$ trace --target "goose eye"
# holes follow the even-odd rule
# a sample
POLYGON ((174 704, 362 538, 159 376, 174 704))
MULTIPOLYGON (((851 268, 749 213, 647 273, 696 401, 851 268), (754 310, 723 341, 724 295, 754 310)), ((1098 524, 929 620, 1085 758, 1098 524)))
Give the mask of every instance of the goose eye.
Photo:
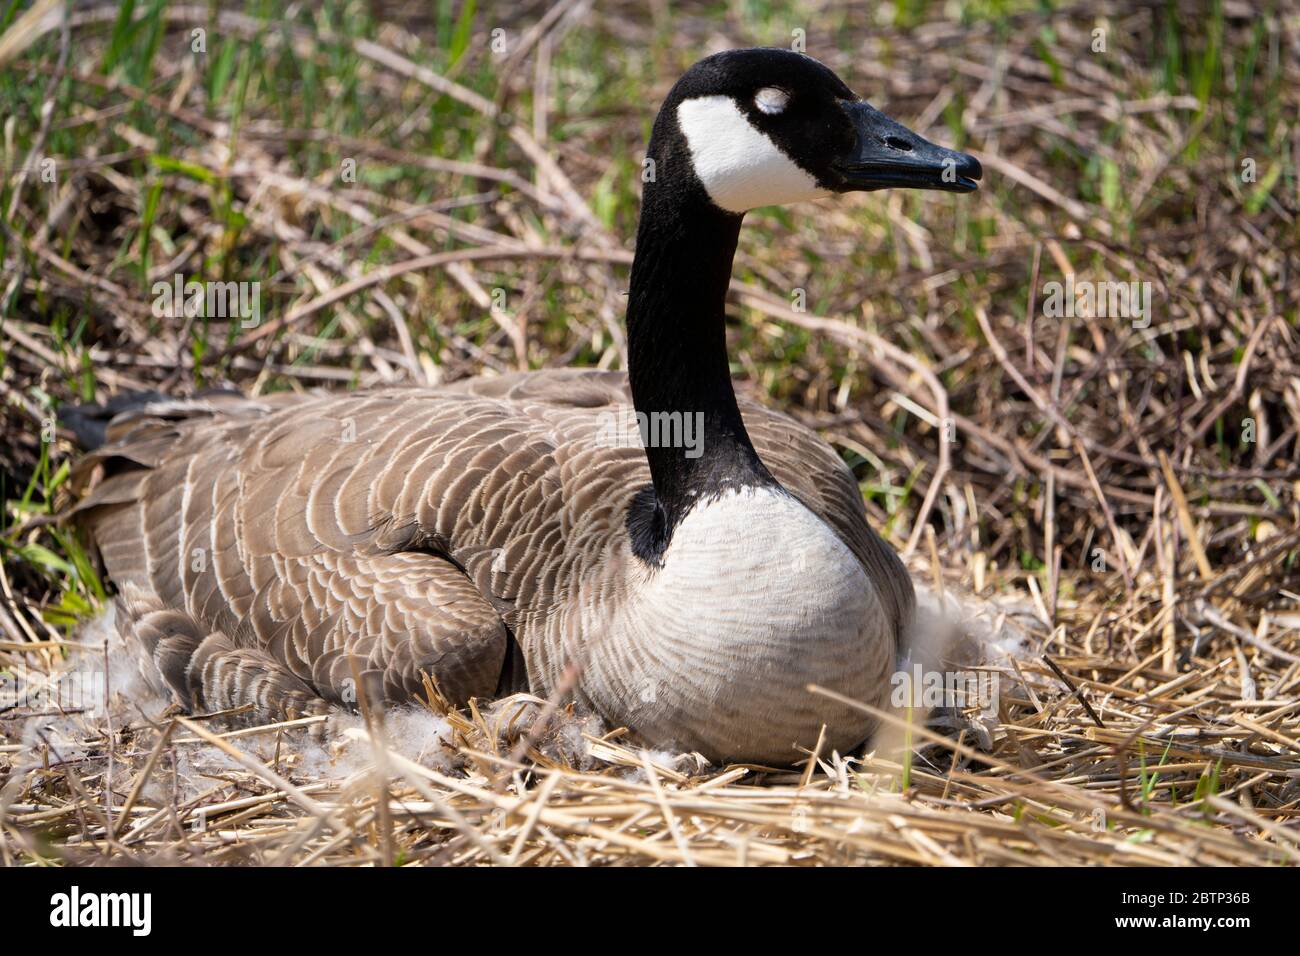
POLYGON ((785 110, 789 102, 789 94, 782 90, 772 87, 767 87, 759 90, 756 94, 754 100, 756 107, 762 112, 769 115, 779 114, 785 110))

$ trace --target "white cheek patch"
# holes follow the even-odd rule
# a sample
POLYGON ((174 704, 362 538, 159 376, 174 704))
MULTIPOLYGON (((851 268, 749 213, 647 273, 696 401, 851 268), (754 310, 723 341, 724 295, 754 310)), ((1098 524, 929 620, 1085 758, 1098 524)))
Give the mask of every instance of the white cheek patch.
POLYGON ((820 187, 812 176, 792 161, 773 141, 750 124, 733 99, 726 96, 708 96, 685 100, 677 109, 678 122, 689 147, 695 172, 715 204, 727 211, 738 213, 766 205, 784 204, 829 196, 830 191, 820 187))

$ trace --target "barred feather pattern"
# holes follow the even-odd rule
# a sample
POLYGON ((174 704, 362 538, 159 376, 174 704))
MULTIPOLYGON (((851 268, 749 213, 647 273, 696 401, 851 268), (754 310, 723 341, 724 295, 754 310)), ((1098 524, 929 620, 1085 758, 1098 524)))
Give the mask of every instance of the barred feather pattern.
MULTIPOLYGON (((230 395, 156 403, 113 419, 106 444, 81 460, 72 477, 82 496, 74 512, 91 534, 119 591, 126 625, 180 705, 211 710, 247 707, 260 719, 355 703, 361 693, 398 703, 421 694, 426 673, 453 703, 525 687, 545 697, 565 684, 567 668, 579 669, 573 695, 614 722, 636 718, 641 703, 620 704, 642 672, 671 673, 674 666, 714 668, 715 675, 683 674, 658 692, 651 724, 680 744, 720 757, 765 758, 740 702, 729 720, 708 719, 699 688, 720 686, 728 668, 743 668, 745 648, 721 648, 691 662, 646 634, 646 621, 619 631, 636 596, 656 573, 631 552, 626 520, 633 498, 651 483, 644 451, 608 441, 609 416, 632 413, 624 374, 586 370, 553 370, 469 381, 435 389, 393 388, 353 394, 280 394, 253 399, 230 395)), ((761 458, 785 489, 830 528, 863 572, 874 618, 817 668, 794 667, 798 681, 812 679, 877 702, 913 610, 910 581, 893 551, 869 529, 854 477, 831 448, 794 420, 742 399, 744 423, 761 458)), ((814 734, 820 723, 845 724, 841 746, 865 730, 864 718, 822 700, 784 703, 796 712, 787 734, 814 734)))

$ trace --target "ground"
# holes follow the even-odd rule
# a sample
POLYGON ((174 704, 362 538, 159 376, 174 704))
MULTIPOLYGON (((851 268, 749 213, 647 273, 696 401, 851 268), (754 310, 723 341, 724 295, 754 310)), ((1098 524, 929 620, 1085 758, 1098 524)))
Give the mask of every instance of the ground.
POLYGON ((656 4, 565 0, 554 4, 393 3, 76 5, 65 23, 51 2, 0 9, 0 103, 4 114, 0 299, 0 628, 0 859, 9 863, 161 858, 180 862, 485 863, 1088 863, 1293 865, 1300 860, 1300 223, 1300 8, 1293 0, 1127 3, 656 4), (879 193, 749 215, 737 259, 728 332, 737 387, 817 428, 857 471, 870 516, 932 595, 962 595, 961 608, 1010 609, 1025 637, 1016 655, 980 655, 1001 689, 995 712, 889 716, 894 733, 867 755, 794 754, 795 770, 705 767, 688 755, 642 754, 626 736, 525 698, 454 713, 435 698, 419 711, 227 731, 220 721, 167 714, 100 646, 112 588, 74 532, 56 522, 73 447, 58 408, 134 390, 359 388, 392 380, 431 383, 520 368, 623 365, 622 314, 645 140, 656 102, 691 61, 727 45, 798 45, 824 61, 874 104, 928 137, 979 155, 986 177, 977 195, 879 193), (166 302, 176 279, 239 284, 222 317, 185 317, 166 302), (1072 291, 1123 282, 1131 300, 1069 309, 1072 291), (56 676, 54 700, 33 693, 56 676))

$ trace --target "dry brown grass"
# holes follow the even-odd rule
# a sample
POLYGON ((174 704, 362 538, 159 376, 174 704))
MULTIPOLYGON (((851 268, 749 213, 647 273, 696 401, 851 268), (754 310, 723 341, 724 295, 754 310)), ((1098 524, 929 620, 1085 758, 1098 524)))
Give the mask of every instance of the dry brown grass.
MULTIPOLYGON (((732 347, 740 384, 818 428, 856 463, 872 515, 933 590, 959 590, 1020 608, 1030 650, 1018 660, 992 655, 1003 689, 996 719, 951 715, 947 727, 910 726, 915 752, 805 758, 795 770, 702 767, 689 756, 644 755, 618 730, 575 747, 576 722, 563 712, 531 737, 537 703, 448 715, 456 754, 434 771, 380 746, 349 775, 321 775, 317 719, 228 736, 219 719, 144 716, 128 707, 58 719, 70 757, 30 736, 31 709, 0 710, 0 856, 6 862, 567 863, 1296 864, 1300 857, 1300 367, 1296 152, 1300 151, 1300 13, 1291 1, 1265 12, 1228 0, 1216 19, 1199 4, 1104 4, 951 23, 937 9, 890 27, 832 5, 809 4, 810 49, 908 124, 962 143, 986 163, 986 187, 971 200, 882 194, 805 214, 751 216, 738 259, 732 347), (1082 278, 1152 281, 1157 309, 1149 328, 1097 318, 1045 319, 1042 284, 1072 271, 1082 278), (1084 54, 1095 24, 1109 27, 1107 56, 1084 54), (1260 183, 1241 182, 1242 158, 1257 160, 1260 183), (809 312, 790 308, 795 288, 808 289, 809 312)), ((368 40, 306 24, 268 30, 247 15, 169 6, 163 56, 144 90, 98 70, 112 11, 83 7, 68 27, 79 54, 62 63, 57 31, 11 64, 35 93, 21 154, 72 128, 80 139, 55 188, 9 182, 6 222, 0 463, 7 475, 0 664, 47 676, 65 667, 66 619, 101 602, 71 540, 46 523, 58 495, 57 468, 44 470, 40 428, 59 401, 226 383, 248 390, 439 380, 524 366, 622 363, 621 314, 643 123, 673 77, 718 35, 733 43, 783 42, 791 23, 694 9, 652 17, 635 4, 569 4, 490 15, 522 40, 504 64, 476 42, 454 68, 439 72, 422 15, 390 4, 368 40), (266 89, 246 101, 237 136, 182 54, 191 21, 283 59, 288 44, 358 100, 356 125, 317 126, 313 109, 288 117, 266 89), (154 320, 146 280, 178 272, 263 281, 265 322, 253 329, 154 320), (149 190, 161 185, 158 229, 143 276, 133 255, 149 190), (340 155, 401 176, 345 185, 334 174, 340 155), (159 153, 215 171, 211 184, 146 161, 159 153), (438 132, 407 118, 449 102, 438 132), (507 312, 489 311, 492 288, 509 290, 507 312), (37 546, 73 565, 51 566, 37 546)), ((365 754, 380 718, 339 734, 365 754)), ((61 438, 52 445, 55 464, 73 451, 61 438)))

